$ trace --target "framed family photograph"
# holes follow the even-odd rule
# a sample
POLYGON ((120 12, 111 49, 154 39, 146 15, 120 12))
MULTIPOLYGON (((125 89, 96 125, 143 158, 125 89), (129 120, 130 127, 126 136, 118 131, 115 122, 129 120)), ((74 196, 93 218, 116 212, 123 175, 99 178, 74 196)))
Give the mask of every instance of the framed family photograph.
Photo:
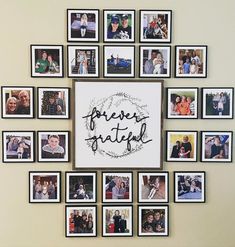
POLYGON ((199 89, 197 88, 182 88, 178 87, 176 88, 167 88, 167 112, 166 117, 169 119, 197 119, 198 117, 198 99, 199 89))
POLYGON ((176 46, 175 49, 175 59, 176 57, 175 66, 175 77, 182 78, 206 78, 207 76, 207 46, 197 45, 199 46, 185 45, 183 46, 176 46))
POLYGON ((179 202, 184 203, 191 203, 189 202, 196 203, 203 203, 206 201, 206 197, 205 192, 206 175, 204 171, 195 171, 197 172, 191 171, 193 172, 189 171, 184 172, 174 172, 174 202, 177 203, 179 202))
POLYGON ((169 78, 171 75, 171 47, 169 46, 140 46, 140 77, 147 77, 151 78, 155 77, 160 78, 169 78))
POLYGON ((198 151, 197 146, 198 132, 196 131, 166 131, 166 161, 171 162, 195 162, 197 161, 198 151))
POLYGON ((90 77, 99 77, 99 59, 100 61, 99 54, 99 47, 97 46, 76 46, 72 45, 74 46, 70 46, 66 47, 68 48, 67 52, 68 58, 67 63, 68 67, 67 69, 69 78, 90 77))
POLYGON ((52 78, 54 77, 59 78, 64 77, 63 53, 63 46, 61 45, 31 45, 31 77, 37 77, 52 78))
POLYGON ((42 171, 38 172, 30 171, 29 174, 29 202, 32 203, 60 203, 61 201, 61 172, 58 171, 54 172, 42 171))
POLYGON ((104 19, 103 23, 104 31, 103 29, 104 38, 104 42, 120 42, 118 43, 127 42, 134 42, 135 40, 135 10, 125 10, 121 9, 123 10, 104 10, 103 13, 103 19, 104 19))
POLYGON ((138 172, 138 202, 141 203, 167 203, 169 200, 169 173, 167 172, 138 172))
POLYGON ((33 131, 2 131, 2 161, 5 163, 27 163, 34 162, 35 160, 35 132, 33 131))
POLYGON ((99 10, 97 9, 68 9, 67 12, 67 41, 70 42, 99 42, 99 26, 100 28, 99 19, 99 10))
POLYGON ((54 87, 47 87, 43 88, 39 87, 37 88, 38 104, 38 118, 41 119, 69 119, 70 115, 70 88, 54 87))
POLYGON ((224 87, 220 88, 214 87, 215 88, 210 87, 206 88, 202 88, 202 118, 205 119, 233 119, 234 113, 234 88, 230 87, 224 87))
POLYGON ((9 86, 2 86, 1 89, 1 108, 2 118, 12 118, 10 119, 19 118, 34 118, 34 87, 29 87, 9 86))
POLYGON ((37 138, 38 144, 38 162, 69 162, 69 152, 70 148, 69 135, 69 131, 39 131, 37 132, 38 136, 38 140, 37 138))
POLYGON ((134 77, 135 75, 135 47, 133 46, 104 46, 104 53, 103 57, 104 61, 104 66, 103 64, 104 69, 103 76, 106 77, 117 77, 115 78, 121 77, 119 78, 126 77, 134 77))
POLYGON ((154 237, 160 237, 169 236, 169 209, 168 205, 162 205, 154 206, 156 205, 153 205, 149 206, 138 206, 138 236, 141 237, 147 237, 145 236, 154 237))
POLYGON ((75 168, 107 168, 111 171, 116 168, 133 168, 137 169, 142 168, 147 168, 162 169, 162 82, 138 82, 134 83, 134 81, 109 82, 101 81, 81 81, 75 82, 75 122, 74 126, 75 130, 74 140, 75 150, 75 168))
POLYGON ((126 202, 126 203, 134 201, 133 200, 132 196, 133 184, 132 178, 134 173, 130 172, 103 172, 102 175, 102 202, 104 203, 109 202, 113 203, 118 202, 118 203, 122 202, 126 202))
POLYGON ((233 132, 231 131, 202 131, 201 134, 201 162, 219 162, 223 163, 228 162, 232 162, 232 158, 233 146, 232 148, 233 142, 233 132))
POLYGON ((170 43, 172 38, 171 39, 172 33, 172 11, 170 10, 140 10, 139 17, 140 15, 140 42, 144 42, 165 43, 170 43))
POLYGON ((95 206, 90 206, 86 205, 82 206, 74 205, 65 206, 65 224, 66 222, 65 230, 65 236, 68 237, 96 237, 97 235, 97 207, 95 206))
POLYGON ((115 205, 111 205, 113 206, 102 206, 102 236, 105 237, 132 237, 133 235, 133 206, 115 205))
POLYGON ((66 197, 66 203, 92 203, 96 202, 97 196, 97 189, 96 185, 97 181, 97 173, 95 172, 66 172, 65 174, 66 194, 65 199, 66 197))

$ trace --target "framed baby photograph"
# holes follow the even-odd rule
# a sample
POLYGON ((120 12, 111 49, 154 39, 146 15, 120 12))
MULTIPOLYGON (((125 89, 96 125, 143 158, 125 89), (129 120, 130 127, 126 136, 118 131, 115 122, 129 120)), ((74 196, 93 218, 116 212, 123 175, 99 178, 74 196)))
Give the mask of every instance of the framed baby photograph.
POLYGON ((134 77, 135 75, 135 47, 133 46, 104 46, 103 50, 104 54, 103 56, 104 66, 104 73, 103 77, 114 77, 118 78, 127 77, 134 77))
POLYGON ((198 132, 196 131, 166 131, 166 161, 171 162, 196 162, 197 160, 198 149, 197 148, 198 142, 197 144, 198 136, 198 132))
POLYGON ((96 185, 97 181, 97 173, 95 172, 66 172, 65 174, 66 194, 65 199, 66 197, 66 203, 92 203, 96 202, 97 196, 97 189, 96 185))
POLYGON ((140 77, 147 77, 151 78, 155 77, 160 78, 169 78, 171 75, 171 47, 169 46, 140 46, 140 77))
POLYGON ((102 206, 102 236, 105 237, 132 237, 133 235, 133 206, 125 205, 112 205, 108 206, 102 206))
POLYGON ((19 118, 34 118, 34 87, 29 87, 9 86, 2 86, 1 89, 1 110, 2 118, 12 118, 10 119, 19 118))
POLYGON ((140 206, 139 204, 138 209, 138 228, 137 232, 139 237, 148 237, 146 236, 153 237, 164 237, 169 236, 169 209, 168 205, 162 205, 140 206))
POLYGON ((30 163, 35 161, 35 132, 33 131, 2 131, 2 161, 5 163, 30 163))
POLYGON ((167 110, 166 117, 169 119, 197 119, 198 117, 198 99, 199 89, 197 88, 182 88, 178 87, 176 88, 168 88, 166 89, 167 101, 167 110))
POLYGON ((152 9, 154 10, 140 10, 139 17, 140 15, 140 42, 145 42, 164 43, 171 43, 172 35, 172 11, 170 10, 156 10, 152 9))
POLYGON ((70 115, 70 88, 54 87, 47 87, 43 88, 39 87, 37 88, 38 106, 38 118, 41 119, 69 119, 70 115))
POLYGON ((224 87, 220 88, 214 87, 207 87, 201 89, 202 101, 202 114, 201 114, 203 119, 233 119, 234 115, 234 88, 230 87, 224 87))
POLYGON ((29 174, 29 202, 32 203, 60 203, 61 201, 61 172, 59 171, 54 171, 56 172, 50 171, 40 171, 34 172, 36 171, 30 171, 29 174))
POLYGON ((131 172, 103 172, 102 175, 102 202, 104 203, 108 202, 113 203, 118 203, 123 202, 128 203, 133 201, 132 195, 133 185, 132 176, 133 178, 133 173, 131 172))
POLYGON ((134 42, 135 40, 135 10, 127 10, 121 9, 123 10, 104 10, 103 13, 103 23, 104 31, 103 29, 104 38, 104 42, 116 42, 120 43, 127 42, 134 42))
POLYGON ((168 203, 169 199, 169 173, 167 172, 138 172, 138 202, 141 203, 168 203))
POLYGON ((206 195, 205 191, 206 191, 205 187, 206 181, 206 175, 204 171, 195 171, 197 172, 191 171, 186 171, 181 172, 174 172, 174 202, 176 203, 180 202, 181 203, 204 203, 206 200, 206 195))
POLYGON ((202 131, 201 134, 201 162, 219 162, 221 163, 232 162, 232 156, 233 146, 232 148, 233 142, 233 132, 231 131, 202 131))
POLYGON ((175 49, 175 77, 182 78, 206 78, 207 76, 207 46, 197 45, 199 46, 185 45, 183 46, 176 46, 175 49))
POLYGON ((67 49, 67 56, 68 54, 67 64, 68 68, 67 69, 68 73, 68 77, 71 78, 99 77, 99 59, 100 61, 99 54, 99 47, 97 46, 68 46, 67 49))
POLYGON ((75 205, 67 206, 65 206, 65 236, 68 237, 96 237, 97 235, 97 208, 96 206, 84 205, 81 206, 75 205))
POLYGON ((64 77, 63 53, 63 46, 61 45, 31 45, 31 77, 55 78, 59 78, 64 77))
POLYGON ((69 157, 70 143, 69 138, 70 140, 70 132, 68 131, 39 131, 37 132, 38 136, 38 140, 37 138, 38 144, 38 162, 69 162, 69 157))
POLYGON ((99 42, 99 26, 100 28, 99 19, 99 10, 97 9, 67 9, 67 41, 70 42, 99 42))

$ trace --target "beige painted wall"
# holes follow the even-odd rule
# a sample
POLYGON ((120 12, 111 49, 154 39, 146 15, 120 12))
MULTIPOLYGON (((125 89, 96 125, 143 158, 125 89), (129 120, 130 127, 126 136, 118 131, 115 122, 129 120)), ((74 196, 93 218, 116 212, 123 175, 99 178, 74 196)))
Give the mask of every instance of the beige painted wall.
MULTIPOLYGON (((170 236, 166 238, 100 238, 101 227, 100 180, 98 184, 99 192, 98 226, 99 238, 64 238, 64 194, 61 204, 28 204, 28 170, 53 170, 70 171, 73 164, 49 164, 45 163, 25 164, 0 164, 0 193, 1 197, 0 216, 0 247, 52 247, 95 246, 99 247, 142 246, 186 247, 235 247, 234 223, 235 219, 234 208, 235 200, 234 183, 235 163, 229 164, 216 164, 198 163, 194 164, 172 163, 164 164, 165 170, 170 171, 170 236), (205 170, 207 174, 207 204, 173 204, 173 170, 205 170)), ((72 80, 67 78, 61 79, 35 79, 30 77, 30 44, 61 44, 66 45, 66 8, 104 8, 167 9, 173 9, 173 36, 172 45, 181 44, 205 44, 209 45, 208 68, 208 79, 165 79, 165 86, 234 86, 234 62, 233 49, 235 41, 235 24, 234 20, 235 0, 218 1, 212 0, 199 0, 195 1, 183 0, 146 1, 122 0, 117 1, 111 0, 87 0, 83 2, 75 0, 42 0, 38 1, 26 0, 0 0, 0 85, 20 85, 45 86, 72 86, 72 80)), ((38 120, 0 120, 0 130, 25 130, 29 129, 40 130, 61 129, 72 130, 72 120, 68 121, 38 120)), ((218 121, 197 119, 199 120, 165 120, 164 129, 229 130, 234 130, 235 120, 224 120, 218 121)), ((62 186, 64 193, 64 172, 62 186)), ((138 200, 134 195, 134 201, 138 200)))

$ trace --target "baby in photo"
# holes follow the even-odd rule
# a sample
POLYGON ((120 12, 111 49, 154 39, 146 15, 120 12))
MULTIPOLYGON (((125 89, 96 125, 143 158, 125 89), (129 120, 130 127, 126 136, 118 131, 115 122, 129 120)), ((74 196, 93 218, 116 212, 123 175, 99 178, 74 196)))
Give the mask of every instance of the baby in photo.
POLYGON ((164 61, 161 53, 158 53, 156 57, 155 59, 154 57, 153 63, 154 69, 153 74, 161 74, 163 73, 163 69, 164 61))

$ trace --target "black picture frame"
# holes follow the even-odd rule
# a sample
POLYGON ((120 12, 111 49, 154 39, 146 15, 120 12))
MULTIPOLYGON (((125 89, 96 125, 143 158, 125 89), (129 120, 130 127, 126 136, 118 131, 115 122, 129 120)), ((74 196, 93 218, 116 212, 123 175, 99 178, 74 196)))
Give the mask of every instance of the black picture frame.
MULTIPOLYGON (((31 75, 32 78, 63 78, 64 76, 64 46, 62 45, 55 45, 35 44, 31 44, 30 47, 31 75), (35 51, 36 49, 40 50, 41 56, 45 51, 47 55, 47 58, 49 54, 50 56, 51 51, 54 50, 58 50, 58 58, 60 60, 55 62, 58 64, 59 62, 60 70, 60 71, 55 73, 58 73, 58 75, 55 75, 53 71, 53 73, 35 72, 36 56, 35 51)), ((45 71, 50 69, 48 64, 45 69, 43 68, 45 71)), ((54 66, 54 70, 56 70, 55 67, 59 67, 55 64, 54 66)), ((53 54, 52 54, 53 56, 55 55, 53 54)))
MULTIPOLYGON (((165 131, 165 151, 165 158, 166 162, 197 162, 198 160, 198 131, 192 130, 193 131, 185 130, 177 130, 171 131, 173 130, 169 130, 165 131), (181 133, 182 137, 183 138, 187 133, 187 136, 190 132, 192 136, 193 134, 194 136, 194 153, 193 158, 185 158, 185 159, 178 157, 176 158, 177 157, 171 158, 173 157, 169 157, 173 155, 169 155, 169 151, 168 149, 170 145, 168 137, 168 133, 169 135, 171 133, 176 133, 174 134, 181 133)), ((176 141, 178 141, 177 139, 176 141)))
MULTIPOLYGON (((35 106, 34 102, 35 98, 35 87, 29 86, 1 86, 1 117, 4 119, 31 119, 35 118, 35 106), (6 104, 7 104, 6 100, 6 96, 4 92, 5 89, 16 89, 21 90, 19 89, 26 90, 31 90, 32 95, 29 95, 30 105, 30 110, 33 112, 30 114, 11 114, 7 114, 6 111, 6 104), (27 116, 28 115, 30 116, 27 116)), ((8 100, 10 98, 9 96, 8 100)))
POLYGON ((68 87, 37 87, 37 118, 40 119, 57 119, 55 120, 64 119, 70 119, 71 102, 70 98, 70 93, 71 89, 68 87), (40 96, 40 90, 44 91, 48 91, 47 90, 52 92, 57 91, 64 90, 62 91, 67 91, 67 97, 68 97, 66 101, 66 109, 67 113, 64 115, 49 115, 49 114, 44 117, 43 118, 41 113, 40 115, 41 110, 40 105, 41 107, 40 96))
MULTIPOLYGON (((35 161, 35 141, 35 131, 28 130, 26 131, 12 131, 4 130, 6 131, 2 131, 2 162, 5 163, 34 163, 35 161), (23 153, 21 154, 21 158, 18 158, 18 151, 14 151, 14 154, 11 154, 11 156, 17 156, 17 158, 12 158, 12 160, 7 159, 7 157, 5 157, 6 147, 5 134, 7 134, 8 132, 10 136, 10 133, 22 133, 29 134, 32 139, 31 143, 31 147, 30 149, 32 158, 28 161, 24 158, 22 158, 23 153)), ((15 136, 14 134, 13 136, 15 136)))
MULTIPOLYGON (((166 119, 197 119, 200 117, 198 116, 199 110, 199 88, 197 87, 167 87, 166 90, 166 119), (169 94, 171 90, 174 91, 187 90, 184 92, 190 93, 189 92, 190 90, 193 91, 194 89, 195 93, 195 97, 196 99, 194 101, 196 100, 196 104, 195 104, 194 108, 196 108, 195 112, 195 116, 192 116, 192 117, 188 115, 180 115, 182 116, 175 114, 177 115, 170 116, 170 111, 169 111, 171 107, 168 105, 171 103, 171 99, 169 94), (187 91, 188 89, 188 92, 187 91)), ((178 95, 182 97, 184 95, 178 95)))
MULTIPOLYGON (((176 45, 175 48, 175 78, 207 78, 207 67, 208 60, 207 62, 208 52, 208 46, 206 45, 176 45), (195 51, 199 49, 203 50, 205 52, 203 60, 203 72, 201 75, 198 73, 193 74, 187 73, 178 73, 179 66, 178 63, 178 49, 181 49, 179 48, 186 50, 190 49, 195 51)), ((199 60, 201 59, 198 56, 199 60)), ((183 59, 182 60, 184 63, 183 59)), ((201 61, 200 62, 201 64, 201 61)))
MULTIPOLYGON (((95 205, 87 205, 83 204, 85 205, 66 205, 65 208, 65 236, 66 238, 73 237, 97 237, 97 206, 95 205), (92 236, 90 233, 83 233, 79 235, 68 235, 68 213, 67 209, 69 209, 70 208, 74 208, 74 210, 78 210, 93 209, 95 213, 95 223, 93 226, 95 225, 95 232, 92 236), (88 235, 85 235, 86 234, 88 235)), ((94 218, 94 215, 92 215, 93 216, 94 218)), ((78 232, 77 234, 79 234, 78 232)))
MULTIPOLYGON (((174 203, 205 203, 206 201, 206 172, 204 171, 174 171, 174 203), (201 200, 197 199, 184 199, 185 201, 177 199, 176 190, 176 188, 178 192, 178 184, 176 187, 176 182, 177 182, 176 178, 177 174, 182 174, 181 176, 183 176, 183 174, 200 174, 203 175, 203 189, 202 198, 201 200)), ((190 193, 188 192, 184 194, 190 193)), ((191 193, 193 193, 194 192, 190 192, 191 193)))
POLYGON ((100 10, 98 9, 67 9, 67 42, 84 42, 88 43, 95 42, 99 43, 100 39, 100 10), (73 38, 72 35, 69 30, 70 30, 70 25, 69 23, 71 19, 70 14, 73 12, 79 14, 84 13, 95 14, 95 15, 97 22, 93 28, 97 34, 95 33, 95 37, 88 38, 84 38, 84 40, 82 37, 78 38, 73 38))
MULTIPOLYGON (((120 204, 125 203, 123 204, 133 203, 133 172, 127 171, 114 171, 106 172, 108 171, 103 171, 102 174, 102 203, 116 203, 120 204), (129 176, 129 192, 128 190, 129 195, 129 199, 118 199, 106 199, 104 198, 105 196, 106 195, 104 186, 106 185, 105 182, 105 175, 108 176, 106 175, 120 176, 122 177, 122 175, 125 176, 129 176)), ((115 183, 114 180, 113 182, 115 183)), ((112 182, 111 180, 110 182, 112 182)))
POLYGON ((102 205, 102 237, 133 237, 133 205, 124 205, 118 204, 120 205, 102 205), (111 233, 116 235, 109 235, 110 233, 105 233, 104 230, 106 225, 106 221, 104 220, 105 216, 104 211, 106 208, 116 208, 116 210, 120 211, 121 208, 127 208, 131 211, 130 214, 131 218, 130 222, 131 230, 129 235, 122 235, 126 233, 111 233))
MULTIPOLYGON (((223 120, 230 119, 234 119, 234 88, 232 87, 204 87, 202 88, 201 89, 201 99, 202 103, 201 112, 201 118, 204 119, 216 119, 223 120), (218 114, 218 118, 216 115, 212 115, 212 113, 210 117, 208 116, 210 115, 206 114, 207 104, 207 100, 204 94, 204 93, 206 90, 211 91, 210 93, 217 91, 230 90, 231 90, 232 95, 230 98, 230 103, 229 108, 230 106, 230 112, 227 117, 224 115, 222 115, 218 114)), ((218 106, 217 104, 217 108, 218 110, 218 106)), ((224 106, 223 107, 224 109, 224 106)))
POLYGON ((136 18, 136 13, 135 9, 104 9, 103 12, 103 42, 106 43, 133 43, 135 42, 136 18), (107 22, 107 16, 109 13, 115 15, 117 18, 119 23, 120 23, 120 19, 122 19, 122 15, 126 15, 128 18, 129 21, 129 14, 131 17, 131 24, 134 22, 134 25, 131 25, 131 31, 132 38, 129 39, 125 38, 108 38, 107 35, 108 35, 107 30, 108 23, 107 22))
POLYGON ((61 203, 61 171, 29 171, 29 203, 61 203), (32 189, 32 185, 34 185, 30 183, 32 183, 32 178, 34 178, 30 176, 34 174, 38 176, 40 175, 38 174, 52 174, 51 176, 55 175, 55 173, 57 177, 58 175, 57 180, 58 186, 57 186, 59 189, 59 193, 58 191, 57 196, 58 198, 56 200, 50 199, 44 199, 47 201, 41 201, 41 199, 35 199, 31 197, 32 189), (58 181, 58 176, 59 178, 59 184, 58 181))
MULTIPOLYGON (((138 197, 138 203, 144 204, 148 204, 153 203, 151 204, 165 203, 169 203, 169 172, 167 171, 155 171, 157 172, 151 171, 147 172, 149 171, 142 172, 144 171, 138 171, 137 175, 137 179, 138 197), (141 194, 142 196, 140 185, 140 176, 147 176, 148 173, 150 177, 151 176, 166 176, 164 177, 168 179, 165 179, 165 195, 166 199, 156 199, 151 201, 150 202, 151 198, 149 200, 147 199, 141 199, 141 194)), ((150 191, 151 193, 151 190, 150 191)))
POLYGON ((138 205, 137 220, 137 236, 140 237, 168 237, 169 235, 169 207, 170 206, 161 204, 155 205, 157 204, 151 204, 153 205, 147 204, 149 205, 138 205), (165 216, 165 219, 167 214, 167 216, 167 220, 164 222, 166 223, 165 226, 167 225, 166 234, 156 233, 140 233, 140 228, 142 225, 142 217, 141 219, 142 213, 142 209, 154 211, 152 210, 165 210, 165 213, 167 210, 167 213, 165 216), (140 224, 141 222, 141 226, 140 224))
POLYGON ((65 202, 68 203, 86 203, 97 203, 97 194, 98 196, 97 189, 97 171, 91 171, 87 172, 83 171, 66 171, 65 174, 65 202), (76 175, 93 176, 93 189, 95 193, 93 193, 94 200, 85 199, 81 200, 82 199, 75 201, 74 199, 73 201, 68 199, 69 181, 69 175, 74 175, 72 174, 76 175))
MULTIPOLYGON (((142 9, 140 10, 139 11, 139 42, 142 43, 158 43, 162 44, 171 43, 172 41, 172 10, 162 10, 152 9, 154 10, 148 9, 142 9), (171 31, 167 30, 167 32, 170 37, 165 40, 167 41, 161 39, 157 39, 151 38, 153 39, 147 38, 149 39, 143 37, 144 35, 142 32, 142 17, 143 19, 142 12, 144 15, 144 11, 147 15, 148 13, 154 15, 156 15, 159 11, 159 14, 168 14, 168 16, 170 16, 170 20, 168 24, 168 28, 171 31), (154 13, 155 12, 157 13, 154 13)), ((169 17, 167 17, 168 21, 169 19, 169 17)), ((160 28, 161 30, 162 32, 162 28, 160 28)))

